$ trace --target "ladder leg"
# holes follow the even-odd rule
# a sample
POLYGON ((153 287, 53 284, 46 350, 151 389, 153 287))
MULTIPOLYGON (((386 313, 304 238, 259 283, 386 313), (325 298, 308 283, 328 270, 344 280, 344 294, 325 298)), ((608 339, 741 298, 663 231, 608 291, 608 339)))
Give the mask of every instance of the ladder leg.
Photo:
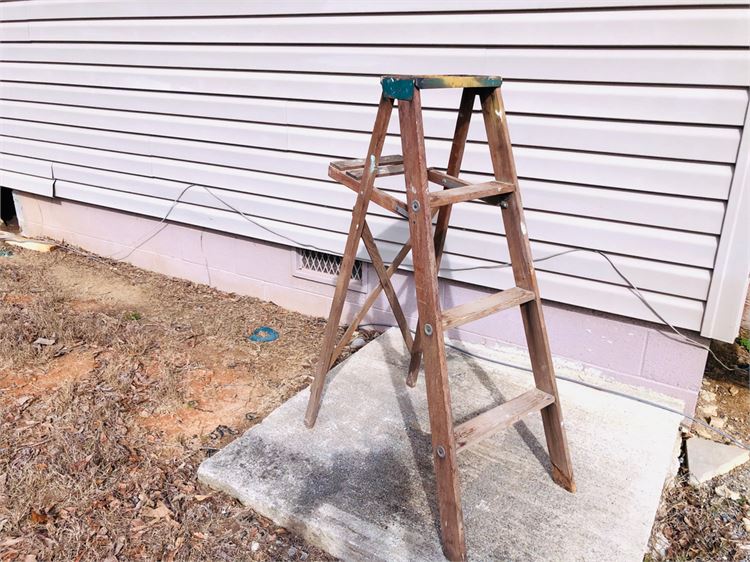
POLYGON ((320 401, 326 377, 329 370, 337 332, 359 243, 365 223, 365 218, 375 179, 377 164, 382 151, 393 106, 393 100, 381 95, 380 102, 366 159, 368 163, 361 181, 361 187, 354 208, 348 236, 341 264, 330 312, 325 331, 323 343, 318 362, 305 417, 305 424, 310 428, 314 426, 320 406, 320 401))
POLYGON ((443 549, 446 557, 452 560, 466 560, 466 554, 455 444, 449 386, 440 309, 436 259, 432 237, 431 214, 428 197, 428 185, 419 90, 415 88, 412 101, 399 100, 399 117, 404 160, 415 281, 419 313, 425 335, 423 341, 427 394, 443 549))
MULTIPOLYGON (((474 103, 477 91, 471 88, 463 89, 451 150, 447 167, 447 174, 457 177, 460 171, 474 103)), ((447 205, 440 208, 434 234, 434 245, 438 270, 440 265, 449 223, 452 206, 447 205)), ((421 322, 418 322, 414 345, 412 347, 412 351, 407 379, 407 385, 415 387, 418 377, 422 354, 421 347, 422 331, 421 322)))
POLYGON ((571 492, 576 491, 566 434, 564 427, 552 360, 523 212, 504 108, 499 88, 482 91, 480 95, 494 173, 497 180, 516 184, 516 189, 506 198, 507 206, 502 213, 503 222, 516 285, 533 292, 537 298, 520 306, 536 388, 554 396, 554 402, 541 410, 546 440, 552 467, 552 477, 556 483, 571 492))

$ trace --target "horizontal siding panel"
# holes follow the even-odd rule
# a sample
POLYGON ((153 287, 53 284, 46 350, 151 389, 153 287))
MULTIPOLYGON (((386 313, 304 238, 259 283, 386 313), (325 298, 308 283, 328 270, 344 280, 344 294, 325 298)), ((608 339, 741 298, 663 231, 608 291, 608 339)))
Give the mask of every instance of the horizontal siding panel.
MULTIPOLYGON (((709 236, 674 232, 634 225, 627 225, 528 211, 527 220, 530 237, 536 241, 553 241, 557 244, 598 249, 626 255, 633 247, 647 247, 646 257, 701 266, 710 265, 715 249, 715 237, 709 236)), ((244 212, 257 216, 288 222, 303 222, 308 225, 344 233, 348 232, 352 199, 350 193, 335 185, 317 182, 276 178, 276 185, 290 183, 298 188, 297 199, 305 199, 305 204, 292 200, 282 201, 264 196, 232 201, 244 212), (320 205, 319 209, 309 205, 320 205)), ((455 209, 453 225, 457 229, 448 242, 447 249, 453 253, 504 262, 508 257, 504 245, 492 241, 503 232, 497 209, 478 204, 472 209, 463 204, 455 209), (461 228, 471 228, 473 232, 462 232, 461 228)), ((59 180, 67 180, 102 185, 108 188, 126 190, 130 181, 132 191, 141 194, 175 199, 187 184, 84 170, 75 171, 72 178, 70 168, 56 167, 55 177, 59 180)), ((384 226, 383 238, 396 242, 406 240, 407 234, 405 222, 378 211, 378 219, 384 226)))
MULTIPOLYGON (((746 2, 602 0, 480 0, 427 2, 386 0, 378 4, 283 0, 272 3, 241 0, 201 1, 28 0, 0 3, 0 176, 8 187, 161 218, 188 184, 207 185, 259 224, 250 224, 197 185, 187 192, 169 220, 285 244, 315 246, 338 254, 344 245, 354 193, 332 183, 325 173, 329 160, 365 155, 382 74, 452 73, 501 75, 534 256, 541 258, 569 248, 579 251, 539 262, 539 276, 545 298, 637 318, 656 320, 596 250, 606 251, 668 319, 682 328, 700 329, 747 106, 750 81, 750 7, 746 2)), ((444 277, 488 287, 512 285, 511 270, 495 268, 509 259, 497 208, 469 202, 455 207, 446 251, 444 277)), ((447 161, 459 91, 441 90, 424 93, 428 164, 440 167, 447 161)), ((462 175, 473 182, 486 180, 491 169, 482 122, 477 114, 470 128, 462 175)), ((388 260, 408 234, 407 222, 375 207, 367 219, 388 260)), ((396 116, 383 153, 401 153, 396 116)), ((379 184, 401 198, 403 178, 389 177, 379 184)))
POLYGON ((23 157, 25 156, 17 156, 0 152, 0 169, 18 173, 42 177, 51 179, 53 176, 53 163, 42 159, 23 157))
POLYGON ((745 49, 655 49, 477 48, 455 49, 445 48, 347 47, 235 46, 63 44, 27 44, 5 43, 0 54, 2 61, 200 68, 302 72, 368 74, 495 74, 514 79, 671 84, 746 86, 750 83, 750 67, 745 49))
MULTIPOLYGON (((369 134, 256 124, 236 123, 200 119, 66 108, 54 111, 53 106, 38 106, 35 116, 77 127, 34 123, 4 118, 1 123, 5 135, 136 153, 142 153, 146 146, 156 154, 167 157, 181 157, 158 148, 168 144, 161 136, 185 139, 202 139, 242 146, 264 147, 275 150, 325 154, 332 157, 344 157, 366 153, 369 134), (79 128, 83 126, 122 130, 118 133, 79 128)), ((514 150, 520 177, 524 177, 700 197, 722 199, 726 197, 731 179, 731 167, 726 165, 651 159, 600 154, 520 147, 514 150)), ((466 147, 464 167, 467 171, 489 171, 491 166, 486 145, 471 143, 466 147)), ((450 142, 438 140, 427 140, 428 162, 436 166, 447 162, 450 142)), ((182 158, 208 163, 227 164, 216 160, 208 151, 190 158, 184 151, 182 158)), ((400 140, 396 137, 388 137, 384 152, 395 154, 401 153, 400 140)), ((18 115, 19 108, 8 102, 0 107, 2 115, 18 115)), ((227 147, 215 144, 210 149, 220 157, 227 147)), ((300 174, 288 173, 310 177, 311 171, 300 174)), ((269 171, 261 166, 251 168, 269 171)), ((191 145, 185 142, 185 150, 191 145)), ((238 167, 250 167, 240 163, 238 167)))
MULTIPOLYGON (((324 231, 263 219, 255 219, 262 227, 250 223, 234 213, 186 204, 177 204, 170 218, 175 221, 289 245, 289 238, 306 240, 322 250, 341 254, 344 244, 344 235, 327 236, 324 231), (268 229, 279 234, 270 234, 268 229)), ((574 302, 579 306, 650 320, 654 320, 653 314, 625 287, 607 284, 540 271, 538 276, 542 294, 547 298, 560 302, 574 302)), ((66 182, 58 182, 58 197, 156 217, 163 217, 172 205, 169 201, 112 191, 66 182)), ((702 302, 658 293, 643 292, 649 302, 677 326, 694 329, 700 324, 703 308, 702 302)), ((452 272, 451 278, 462 281, 490 287, 504 288, 512 284, 511 273, 506 270, 487 272, 482 270, 471 272, 452 272), (502 279, 502 285, 498 286, 498 279, 502 279)), ((385 259, 392 259, 395 247, 391 246, 383 251, 385 259)), ((461 267, 456 263, 451 263, 451 267, 461 267)))
MULTIPOLYGON (((149 94, 134 92, 133 89, 188 93, 220 94, 228 109, 246 102, 228 95, 334 102, 373 104, 380 98, 379 82, 373 76, 354 76, 196 70, 107 67, 76 65, 5 63, 0 66, 0 80, 129 89, 122 94, 99 90, 90 90, 93 96, 101 95, 109 101, 123 94, 132 98, 128 103, 137 105, 147 103, 149 94)), ((628 85, 610 85, 508 81, 503 84, 504 101, 509 112, 569 116, 726 125, 742 125, 748 101, 748 89, 732 88, 686 88, 628 85)), ((425 107, 453 109, 458 108, 459 94, 453 90, 433 90, 423 101, 425 107)), ((3 90, 11 88, 12 84, 1 84, 3 90)), ((55 94, 63 95, 61 91, 55 89, 55 94)), ((40 90, 54 87, 45 85, 40 90)))
MULTIPOLYGON (((0 89, 1 99, 165 114, 324 128, 331 128, 369 132, 376 110, 374 106, 344 105, 257 98, 228 99, 224 96, 182 95, 163 93, 136 93, 128 91, 5 83, 0 89)), ((671 158, 734 163, 741 135, 738 128, 636 123, 510 114, 509 119, 511 137, 516 145, 547 147, 671 158)), ((456 116, 453 112, 425 110, 424 118, 425 135, 452 140, 456 116)), ((31 105, 8 103, 5 116, 23 119, 47 120, 42 117, 47 108, 31 105)), ((469 131, 469 140, 483 141, 487 138, 481 116, 476 114, 469 131)), ((398 132, 398 116, 393 114, 389 131, 398 132)), ((62 111, 56 106, 52 111, 62 111)))
MULTIPOLYGON (((277 0, 273 2, 260 2, 256 0, 179 0, 130 0, 126 2, 119 0, 42 0, 21 2, 0 2, 0 20, 36 20, 78 18, 83 19, 145 17, 246 16, 292 14, 316 14, 342 12, 341 5, 329 0, 277 0)), ((377 4, 353 2, 347 4, 345 11, 349 13, 381 12, 381 13, 488 10, 498 11, 522 9, 526 10, 629 7, 636 6, 713 5, 745 5, 745 0, 505 0, 463 0, 459 2, 452 0, 380 0, 377 4)))
MULTIPOLYGON (((697 232, 718 233, 724 212, 724 202, 641 193, 623 192, 586 186, 554 183, 521 179, 525 208, 628 222, 697 232)), ((267 174, 261 174, 206 164, 189 163, 53 144, 0 137, 2 150, 16 154, 24 154, 35 157, 22 159, 40 163, 50 169, 53 161, 56 170, 60 167, 60 162, 175 180, 244 191, 246 176, 253 178, 261 177, 270 185, 265 190, 254 180, 254 193, 284 198, 284 194, 274 194, 273 190, 280 189, 288 182, 309 181, 267 174)), ((352 192, 332 183, 328 183, 336 197, 332 200, 318 201, 321 205, 351 208, 353 201, 348 195, 352 192)), ((378 183, 403 194, 403 179, 398 177, 380 179, 378 183)), ((327 159, 318 157, 316 180, 329 181, 325 173, 327 159)), ((463 177, 478 182, 487 181, 490 177, 470 174, 463 177)), ((301 197, 296 190, 287 197, 301 197)))
POLYGON ((53 195, 53 180, 46 178, 31 175, 21 174, 2 169, 0 169, 0 186, 23 192, 50 197, 53 195))
POLYGON ((434 14, 371 16, 312 16, 304 18, 272 17, 261 18, 163 19, 141 21, 123 20, 101 21, 93 25, 87 21, 7 23, 0 26, 0 36, 6 41, 157 43, 285 44, 293 37, 296 44, 413 45, 430 45, 439 36, 441 45, 507 46, 512 45, 585 46, 750 46, 750 21, 747 8, 718 10, 702 9, 658 10, 487 13, 477 14, 434 14))
MULTIPOLYGON (((594 248, 626 255, 634 247, 649 249, 640 252, 642 256, 698 266, 711 266, 716 248, 716 237, 690 233, 676 232, 659 229, 529 211, 526 215, 529 236, 536 241, 553 241, 561 245, 594 248)), ((320 186, 311 181, 298 198, 307 202, 285 201, 264 197, 235 201, 243 212, 272 219, 295 223, 302 222, 310 226, 346 233, 349 229, 351 201, 349 196, 335 209, 310 207, 309 200, 320 186)), ((482 204, 471 209, 464 205, 455 208, 453 226, 457 229, 473 229, 470 233, 457 232, 449 238, 446 248, 453 253, 498 261, 508 259, 505 250, 499 243, 482 244, 476 230, 493 237, 503 233, 502 224, 497 209, 482 204)), ((388 234, 382 237, 394 242, 405 241, 408 235, 406 221, 378 213, 379 218, 388 234)), ((154 196, 159 193, 153 187, 148 194, 154 196)))

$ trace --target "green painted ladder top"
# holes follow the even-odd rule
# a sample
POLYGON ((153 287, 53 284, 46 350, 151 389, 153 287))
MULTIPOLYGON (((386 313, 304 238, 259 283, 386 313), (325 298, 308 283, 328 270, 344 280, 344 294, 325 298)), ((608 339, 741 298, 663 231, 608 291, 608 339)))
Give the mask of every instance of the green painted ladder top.
POLYGON ((389 98, 404 100, 412 100, 414 88, 423 89, 452 88, 496 88, 501 86, 502 79, 497 76, 463 75, 422 75, 404 76, 393 75, 381 77, 381 83, 384 95, 389 98))

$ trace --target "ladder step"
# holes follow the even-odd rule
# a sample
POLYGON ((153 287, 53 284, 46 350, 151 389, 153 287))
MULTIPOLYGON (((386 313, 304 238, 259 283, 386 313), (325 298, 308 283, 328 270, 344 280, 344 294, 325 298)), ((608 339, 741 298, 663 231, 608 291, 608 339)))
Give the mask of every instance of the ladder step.
MULTIPOLYGON (((375 177, 383 177, 404 174, 404 165, 396 163, 397 164, 388 164, 384 165, 380 164, 376 169, 375 177)), ((364 174, 364 168, 353 170, 346 172, 348 175, 360 181, 364 174)))
POLYGON ((535 388, 526 392, 467 421, 456 426, 454 432, 458 452, 470 445, 474 444, 502 429, 509 427, 529 413, 541 410, 555 401, 554 396, 535 388))
POLYGON ((517 287, 515 287, 483 297, 474 301, 445 310, 442 314, 442 322, 445 329, 471 322, 500 311, 529 302, 535 299, 535 294, 531 291, 517 287))
POLYGON ((457 203, 467 201, 507 194, 513 192, 514 188, 512 184, 496 181, 491 181, 477 184, 470 184, 459 187, 451 188, 429 193, 430 202, 430 206, 434 208, 457 203))
MULTIPOLYGON (((365 159, 348 159, 346 160, 332 161, 330 165, 342 171, 347 171, 359 168, 364 168, 366 162, 365 159)), ((381 156, 378 162, 379 165, 402 164, 403 162, 403 155, 389 155, 387 156, 381 156)))
MULTIPOLYGON (((401 174, 404 173, 403 159, 402 155, 390 155, 382 156, 378 161, 378 166, 376 170, 376 177, 381 177, 401 174)), ((363 177, 366 163, 364 159, 352 159, 348 160, 331 161, 330 166, 342 172, 355 179, 359 180, 363 177)))

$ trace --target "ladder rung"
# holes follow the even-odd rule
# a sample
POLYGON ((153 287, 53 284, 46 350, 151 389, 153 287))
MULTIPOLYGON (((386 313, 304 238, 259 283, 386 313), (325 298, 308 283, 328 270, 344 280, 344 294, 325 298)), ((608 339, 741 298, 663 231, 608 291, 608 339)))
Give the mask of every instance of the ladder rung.
POLYGON ((441 191, 431 192, 429 196, 430 200, 430 206, 433 208, 457 203, 467 201, 502 195, 510 193, 514 190, 514 185, 496 181, 490 181, 477 184, 471 184, 460 187, 445 189, 441 191))
MULTIPOLYGON (((382 207, 391 211, 405 218, 408 218, 408 212, 404 203, 388 193, 373 186, 371 194, 371 200, 382 207)), ((347 173, 340 170, 332 165, 329 165, 329 176, 333 179, 352 190, 358 193, 361 188, 360 181, 350 177, 347 173)))
POLYGON ((457 450, 461 451, 465 447, 476 443, 498 431, 511 426, 529 413, 541 410, 555 401, 552 395, 535 388, 524 393, 463 423, 456 426, 454 432, 457 450))
MULTIPOLYGON (((383 177, 402 174, 404 173, 404 164, 388 164, 386 165, 379 165, 376 169, 375 177, 383 177)), ((350 176, 360 181, 363 176, 365 169, 361 168, 345 172, 350 176)))
MULTIPOLYGON (((359 169, 363 169, 366 163, 366 159, 348 159, 346 160, 332 161, 330 165, 342 171, 346 171, 359 169)), ((403 164, 403 159, 402 155, 389 155, 387 156, 381 156, 378 161, 379 166, 394 164, 403 164)))
POLYGON ((483 297, 474 301, 445 310, 442 314, 443 327, 446 329, 471 322, 500 311, 529 302, 535 299, 535 294, 531 291, 516 287, 483 297))

